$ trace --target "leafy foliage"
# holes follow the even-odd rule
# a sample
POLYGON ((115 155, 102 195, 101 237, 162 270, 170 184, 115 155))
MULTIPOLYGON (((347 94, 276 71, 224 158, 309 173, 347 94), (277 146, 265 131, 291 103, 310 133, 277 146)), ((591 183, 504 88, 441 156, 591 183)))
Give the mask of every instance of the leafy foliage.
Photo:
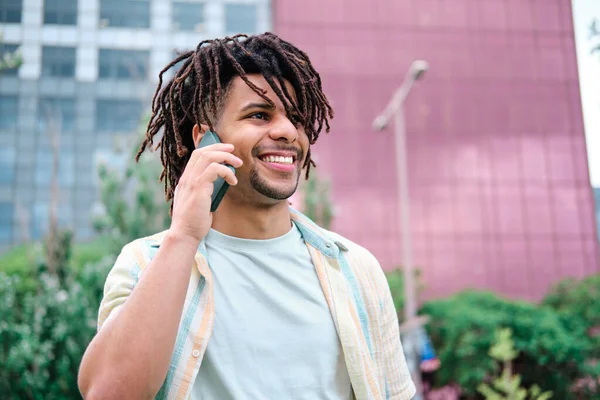
POLYGON ((489 355, 494 359, 504 364, 501 376, 494 379, 491 386, 486 383, 481 383, 478 387, 478 391, 483 394, 486 400, 525 400, 528 398, 531 400, 549 400, 552 396, 552 392, 547 391, 542 393, 540 387, 534 384, 529 390, 521 387, 521 376, 512 374, 512 361, 519 355, 515 349, 512 339, 512 331, 508 328, 496 330, 496 341, 490 350, 489 355))
MULTIPOLYGON (((12 249, 8 252, 0 256, 0 271, 9 276, 16 275, 20 276, 19 283, 20 290, 24 292, 37 289, 38 281, 37 275, 39 266, 43 259, 43 247, 41 243, 26 243, 12 249)), ((112 255, 112 242, 108 237, 100 236, 91 241, 79 243, 73 243, 71 257, 67 262, 67 270, 76 273, 85 265, 98 262, 108 255, 112 255)))
POLYGON ((576 316, 580 318, 588 334, 591 338, 593 342, 592 352, 592 357, 600 358, 600 275, 594 275, 580 280, 572 279, 567 279, 563 280, 554 286, 544 298, 542 304, 552 308, 562 315, 569 316, 576 316))
POLYGON ((107 235, 112 239, 112 250, 117 253, 125 244, 138 238, 150 235, 167 229, 170 223, 169 204, 165 201, 163 187, 158 181, 161 166, 158 162, 158 157, 144 153, 140 159, 139 163, 135 163, 135 153, 131 153, 124 173, 107 165, 100 165, 99 169, 101 201, 105 212, 94 220, 94 227, 97 232, 107 235))
MULTIPOLYGON (((396 269, 386 272, 387 281, 400 322, 403 322, 404 316, 404 305, 405 299, 404 292, 405 294, 404 285, 404 271, 397 267, 396 269)), ((414 273, 415 273, 414 277, 417 287, 417 298, 424 287, 421 276, 421 272, 419 269, 415 269, 414 273)))
MULTIPOLYGON (((1 55, 0 56, 0 75, 4 70, 18 68, 22 63, 22 58, 21 53, 18 48, 16 52, 10 53, 7 52, 1 55)), ((3 41, 2 32, 0 32, 0 43, 4 42, 3 41)))
MULTIPOLYGON (((104 282, 114 259, 109 256, 99 262, 86 264, 78 273, 72 271, 62 276, 58 273, 49 273, 44 262, 40 262, 37 267, 37 275, 38 285, 32 290, 21 292, 22 276, 0 273, 0 363, 0 392, 8 398, 23 399, 80 399, 76 381, 79 364, 84 351, 95 333, 97 312, 102 293, 104 282)), ((70 234, 62 232, 57 240, 65 247, 62 252, 67 258, 70 253, 70 234)), ((68 260, 62 257, 60 264, 65 265, 68 260)))
POLYGON ((334 216, 330 190, 330 183, 323 179, 318 178, 314 170, 313 170, 307 181, 303 183, 302 189, 303 197, 303 213, 313 221, 323 228, 328 229, 330 228, 334 216))
POLYGON ((585 332, 585 327, 580 318, 558 313, 551 308, 520 301, 508 301, 488 292, 466 291, 446 299, 431 301, 425 304, 420 311, 432 317, 428 329, 441 361, 436 384, 441 386, 453 383, 459 384, 466 395, 475 396, 477 386, 495 373, 497 363, 487 352, 494 342, 497 327, 508 327, 514 334, 514 346, 519 355, 514 361, 515 372, 522 376, 523 384, 527 387, 537 383, 543 390, 551 390, 558 399, 573 399, 572 385, 577 381, 590 376, 593 371, 588 368, 586 363, 592 344, 585 332))
POLYGON ((0 397, 19 399, 81 399, 77 384, 77 374, 82 355, 96 332, 97 313, 107 275, 114 262, 117 253, 128 239, 136 236, 155 232, 162 223, 156 222, 156 215, 168 217, 168 211, 159 210, 153 197, 159 185, 150 181, 158 176, 150 161, 142 160, 141 166, 134 171, 130 165, 124 175, 106 167, 100 175, 102 199, 109 212, 99 224, 102 232, 115 235, 108 243, 105 236, 94 242, 73 247, 71 232, 52 230, 42 245, 28 245, 6 257, 0 276, 0 371, 0 397), (13 261, 18 265, 4 266, 13 261))

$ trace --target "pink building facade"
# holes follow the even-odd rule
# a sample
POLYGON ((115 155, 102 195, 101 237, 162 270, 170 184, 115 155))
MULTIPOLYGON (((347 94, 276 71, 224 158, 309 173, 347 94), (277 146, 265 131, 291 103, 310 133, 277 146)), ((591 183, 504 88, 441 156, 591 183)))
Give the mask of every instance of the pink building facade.
POLYGON ((555 0, 458 0, 450 2, 435 0, 302 0, 273 0, 274 31, 306 50, 322 77, 325 89, 336 112, 330 135, 322 135, 315 147, 318 177, 331 179, 336 212, 333 229, 370 249, 386 270, 401 264, 393 134, 391 127, 385 132, 372 132, 371 121, 386 105, 413 60, 427 59, 431 67, 425 78, 414 87, 406 103, 412 230, 415 263, 423 272, 426 298, 441 297, 469 287, 495 290, 508 296, 536 300, 545 294, 551 284, 567 276, 580 277, 599 272, 599 253, 592 191, 590 187, 570 2, 555 0))

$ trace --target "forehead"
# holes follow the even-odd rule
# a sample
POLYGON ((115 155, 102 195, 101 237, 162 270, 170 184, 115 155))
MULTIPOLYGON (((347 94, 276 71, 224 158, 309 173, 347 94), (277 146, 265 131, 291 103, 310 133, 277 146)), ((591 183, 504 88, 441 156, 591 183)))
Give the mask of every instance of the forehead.
MULTIPOLYGON (((265 102, 241 77, 236 76, 232 81, 228 91, 226 105, 226 107, 242 107, 250 102, 265 102)), ((283 108, 283 104, 275 92, 266 80, 263 75, 257 74, 250 74, 246 76, 251 83, 260 89, 266 91, 264 94, 275 104, 277 108, 283 108)), ((295 102, 297 100, 295 90, 289 81, 283 80, 287 91, 294 101, 295 102)), ((275 81, 276 86, 281 90, 281 87, 277 81, 275 81)))

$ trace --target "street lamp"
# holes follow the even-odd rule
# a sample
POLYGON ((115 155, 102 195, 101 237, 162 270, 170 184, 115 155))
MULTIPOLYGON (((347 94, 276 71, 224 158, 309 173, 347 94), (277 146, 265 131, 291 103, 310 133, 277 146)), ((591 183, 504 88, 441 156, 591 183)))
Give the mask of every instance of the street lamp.
MULTIPOLYGON (((412 241, 410 227, 410 203, 408 183, 408 171, 406 149, 406 129, 403 105, 414 83, 423 77, 428 68, 428 63, 423 60, 415 60, 411 65, 401 85, 396 91, 389 103, 380 115, 375 118, 372 125, 374 130, 381 131, 385 129, 392 117, 395 117, 395 138, 397 178, 397 184, 399 195, 399 222, 402 232, 402 242, 404 285, 405 296, 404 313, 405 323, 411 323, 416 318, 417 306, 412 249, 412 241)), ((411 365, 417 378, 419 376, 418 365, 411 365)), ((420 398, 420 379, 417 379, 418 396, 420 398)), ((414 346, 414 343, 405 343, 409 346, 414 346)), ((416 363, 416 359, 406 361, 416 363)))

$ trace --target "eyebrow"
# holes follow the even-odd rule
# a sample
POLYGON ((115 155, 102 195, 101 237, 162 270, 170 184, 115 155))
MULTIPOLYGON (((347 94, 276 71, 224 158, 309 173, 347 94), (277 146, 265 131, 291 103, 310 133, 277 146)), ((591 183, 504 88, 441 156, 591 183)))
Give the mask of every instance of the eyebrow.
POLYGON ((253 102, 255 103, 250 103, 244 106, 240 111, 240 112, 244 112, 253 109, 275 110, 275 107, 265 102, 253 102))

